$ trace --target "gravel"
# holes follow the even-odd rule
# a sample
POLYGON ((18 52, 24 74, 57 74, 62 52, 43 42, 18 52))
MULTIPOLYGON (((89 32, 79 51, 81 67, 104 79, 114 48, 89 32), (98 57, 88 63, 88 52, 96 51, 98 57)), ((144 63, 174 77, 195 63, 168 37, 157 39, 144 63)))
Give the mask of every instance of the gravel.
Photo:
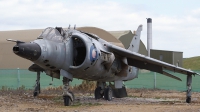
POLYGON ((102 98, 102 99, 95 100, 93 95, 89 93, 76 92, 75 97, 75 101, 74 101, 72 106, 67 107, 63 106, 63 103, 62 90, 42 90, 42 92, 39 96, 34 98, 32 90, 7 90, 5 91, 0 91, 0 110, 3 112, 8 112, 12 111, 13 112, 19 112, 17 111, 24 112, 43 112, 47 111, 51 112, 60 112, 71 111, 75 112, 84 111, 102 111, 102 109, 107 108, 108 111, 113 111, 113 109, 118 109, 117 111, 121 110, 120 109, 129 111, 133 111, 135 109, 144 109, 141 107, 145 107, 145 109, 159 110, 163 106, 171 106, 176 107, 175 110, 186 108, 185 110, 191 109, 192 108, 196 110, 200 111, 200 100, 199 102, 200 97, 200 93, 193 93, 193 95, 192 99, 193 103, 189 104, 185 103, 185 93, 183 92, 171 92, 164 90, 159 90, 155 91, 151 90, 142 90, 138 91, 132 90, 128 90, 135 94, 129 94, 129 97, 121 98, 115 98, 114 97, 112 101, 107 101, 102 98), (142 96, 140 95, 143 94, 142 96), (196 106, 198 107, 193 107, 196 106))

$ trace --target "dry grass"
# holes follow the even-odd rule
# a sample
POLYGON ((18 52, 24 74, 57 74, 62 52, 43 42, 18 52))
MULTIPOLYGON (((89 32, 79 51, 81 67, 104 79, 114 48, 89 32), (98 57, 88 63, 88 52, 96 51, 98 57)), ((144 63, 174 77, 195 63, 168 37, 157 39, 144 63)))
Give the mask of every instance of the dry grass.
MULTIPOLYGON (((94 81, 87 81, 85 80, 81 82, 83 83, 77 86, 70 86, 70 91, 72 91, 74 93, 87 93, 91 94, 95 92, 94 91, 96 87, 96 82, 94 81)), ((58 86, 60 87, 48 87, 44 89, 42 89, 42 93, 47 93, 47 94, 51 92, 51 93, 56 94, 62 93, 63 91, 63 86, 58 86)))
POLYGON ((183 60, 183 67, 187 69, 196 70, 200 70, 200 56, 196 57, 186 58, 183 60))
MULTIPOLYGON (((151 89, 127 89, 127 92, 129 97, 144 98, 164 99, 174 99, 185 100, 186 96, 186 92, 182 92, 173 90, 169 90, 151 89)), ((95 95, 93 94, 96 87, 96 83, 93 81, 83 81, 83 83, 78 86, 72 87, 70 89, 75 95, 76 96, 91 96, 95 95)), ((49 87, 41 90, 41 95, 40 93, 39 98, 51 99, 55 97, 57 97, 62 98, 63 88, 63 86, 58 86, 60 87, 49 87)), ((0 90, 0 94, 3 96, 10 95, 23 95, 28 94, 29 96, 29 97, 33 95, 33 90, 28 90, 20 88, 20 89, 15 90, 13 89, 4 89, 0 90)), ((199 102, 200 98, 200 93, 196 92, 192 92, 192 98, 199 102)))
MULTIPOLYGON (((128 96, 131 97, 146 98, 162 99, 176 99, 185 101, 186 97, 186 92, 184 92, 173 90, 168 90, 152 89, 127 89, 128 96)), ((199 102, 200 100, 200 93, 198 92, 192 92, 192 99, 194 99, 196 100, 192 102, 199 102)))
POLYGON ((77 86, 74 86, 72 89, 72 90, 77 91, 81 91, 87 93, 93 93, 96 87, 96 82, 94 81, 89 81, 85 80, 82 82, 83 83, 77 86))

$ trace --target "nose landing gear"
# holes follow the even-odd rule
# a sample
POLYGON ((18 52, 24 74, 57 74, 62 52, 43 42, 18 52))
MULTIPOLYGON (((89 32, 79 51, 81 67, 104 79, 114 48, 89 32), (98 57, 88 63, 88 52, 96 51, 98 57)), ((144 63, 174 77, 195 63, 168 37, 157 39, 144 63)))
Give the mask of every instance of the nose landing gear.
POLYGON ((40 88, 40 73, 41 72, 37 71, 37 78, 34 91, 33 94, 34 97, 38 96, 41 91, 40 88))
POLYGON ((75 99, 74 94, 70 91, 69 90, 69 83, 71 80, 65 77, 63 77, 63 85, 64 85, 63 89, 63 93, 64 105, 66 106, 70 106, 74 100, 75 99))

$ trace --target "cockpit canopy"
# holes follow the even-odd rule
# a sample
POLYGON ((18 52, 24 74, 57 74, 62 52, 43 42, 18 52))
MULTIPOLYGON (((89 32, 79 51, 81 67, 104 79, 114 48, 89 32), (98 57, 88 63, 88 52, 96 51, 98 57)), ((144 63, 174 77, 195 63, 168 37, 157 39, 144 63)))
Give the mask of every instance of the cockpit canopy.
POLYGON ((64 39, 64 32, 62 28, 60 28, 56 27, 56 28, 49 27, 47 28, 46 28, 38 38, 39 39, 45 39, 55 41, 62 42, 64 39))

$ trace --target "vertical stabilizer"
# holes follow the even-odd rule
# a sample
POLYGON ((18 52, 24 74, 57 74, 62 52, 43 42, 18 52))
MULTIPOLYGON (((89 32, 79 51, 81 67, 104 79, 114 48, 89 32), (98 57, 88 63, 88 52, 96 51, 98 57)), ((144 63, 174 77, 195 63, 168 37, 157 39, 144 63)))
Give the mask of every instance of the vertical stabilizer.
POLYGON ((142 25, 139 25, 139 26, 135 34, 134 35, 133 39, 132 39, 128 49, 129 50, 133 52, 138 52, 139 51, 140 41, 140 36, 142 29, 142 25))
MULTIPOLYGON (((140 41, 140 37, 142 29, 142 25, 139 25, 139 26, 137 30, 134 35, 133 39, 132 39, 128 49, 129 50, 133 52, 138 52, 139 51, 140 41)), ((126 80, 130 80, 134 78, 137 78, 138 76, 139 69, 133 66, 129 66, 129 70, 128 68, 127 73, 128 73, 126 78, 128 79, 126 80)))

